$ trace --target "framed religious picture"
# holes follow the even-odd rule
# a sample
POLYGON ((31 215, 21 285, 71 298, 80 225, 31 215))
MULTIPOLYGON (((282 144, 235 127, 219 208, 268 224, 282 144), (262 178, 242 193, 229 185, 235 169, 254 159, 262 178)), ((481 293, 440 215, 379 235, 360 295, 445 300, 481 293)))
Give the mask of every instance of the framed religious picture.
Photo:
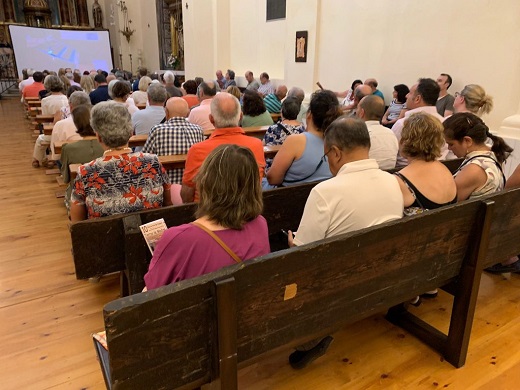
POLYGON ((295 62, 307 62, 307 55, 308 35, 308 31, 297 31, 296 33, 295 50, 295 62))

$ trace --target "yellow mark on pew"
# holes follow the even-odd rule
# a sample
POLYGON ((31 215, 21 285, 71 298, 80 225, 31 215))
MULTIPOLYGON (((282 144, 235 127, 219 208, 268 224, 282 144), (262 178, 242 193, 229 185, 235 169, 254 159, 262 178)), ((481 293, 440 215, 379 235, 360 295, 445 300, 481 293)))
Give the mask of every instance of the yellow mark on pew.
POLYGON ((297 292, 297 284, 293 283, 294 284, 287 285, 285 286, 284 301, 291 299, 292 299, 296 296, 297 292))

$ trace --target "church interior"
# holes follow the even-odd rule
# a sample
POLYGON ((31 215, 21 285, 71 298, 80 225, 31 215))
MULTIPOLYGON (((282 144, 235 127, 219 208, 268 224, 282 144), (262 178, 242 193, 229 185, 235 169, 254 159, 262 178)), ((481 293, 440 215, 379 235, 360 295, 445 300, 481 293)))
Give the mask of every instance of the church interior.
MULTIPOLYGON (((483 118, 492 131, 518 146, 506 168, 511 173, 520 160, 520 2, 513 0, 494 2, 486 0, 435 1, 387 0, 285 0, 285 17, 267 21, 265 0, 3 0, 0 6, 0 84, 18 79, 22 70, 15 68, 8 25, 19 25, 50 28, 109 31, 113 66, 136 73, 141 66, 154 73, 170 70, 187 80, 197 77, 213 80, 217 69, 234 69, 239 87, 248 84, 243 74, 250 69, 256 76, 268 71, 274 84, 302 87, 308 99, 319 83, 332 91, 346 90, 354 79, 377 78, 382 92, 389 97, 395 84, 413 85, 419 77, 435 77, 443 71, 453 75, 452 94, 471 83, 482 84, 494 99, 495 109, 483 118), (295 62, 295 35, 299 30, 308 32, 307 62, 295 62)), ((56 179, 29 166, 34 140, 18 96, 0 96, 1 133, 6 161, 0 167, 0 214, 2 222, 0 240, 0 300, 1 336, 0 376, 2 389, 102 389, 106 387, 90 334, 103 330, 103 306, 119 297, 119 274, 105 276, 97 283, 76 279, 71 251, 69 223, 62 199, 56 198, 56 179)), ((516 389, 520 380, 520 274, 490 275, 482 275, 466 365, 458 370, 422 342, 384 319, 384 311, 338 330, 328 353, 304 370, 294 371, 287 361, 292 345, 277 349, 239 370, 238 383, 240 389, 516 389)), ((437 298, 412 310, 442 330, 448 327, 452 297, 442 290, 437 298)))

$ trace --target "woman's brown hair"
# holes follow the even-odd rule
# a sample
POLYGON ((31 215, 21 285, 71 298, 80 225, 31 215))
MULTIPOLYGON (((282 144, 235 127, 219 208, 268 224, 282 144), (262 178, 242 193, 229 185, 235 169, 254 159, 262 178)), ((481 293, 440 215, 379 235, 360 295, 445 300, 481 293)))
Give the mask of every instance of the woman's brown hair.
POLYGON ((76 127, 78 134, 83 137, 91 136, 95 136, 95 133, 91 126, 90 121, 91 115, 90 117, 91 107, 88 105, 79 105, 73 109, 71 113, 73 121, 76 127))
POLYGON ((245 223, 253 220, 263 212, 263 200, 258 165, 252 152, 247 148, 229 144, 223 144, 213 150, 205 160, 196 178, 196 183, 200 198, 195 216, 199 218, 203 216, 227 228, 236 229, 241 229, 245 223))

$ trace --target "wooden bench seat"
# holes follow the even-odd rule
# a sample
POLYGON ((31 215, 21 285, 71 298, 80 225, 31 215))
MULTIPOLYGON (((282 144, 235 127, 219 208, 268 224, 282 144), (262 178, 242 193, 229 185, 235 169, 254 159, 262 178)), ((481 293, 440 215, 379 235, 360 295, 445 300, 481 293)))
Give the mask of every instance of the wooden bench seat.
POLYGON ((54 121, 54 116, 50 115, 36 115, 35 120, 38 124, 53 123, 54 121))
POLYGON ((237 389, 237 369, 281 346, 297 345, 317 337, 322 337, 348 324, 389 309, 387 319, 402 326, 438 352, 455 367, 463 366, 466 358, 482 268, 490 264, 502 260, 512 253, 520 253, 520 190, 513 190, 443 208, 272 254, 225 268, 217 272, 111 302, 103 308, 109 353, 103 353, 106 364, 102 366, 108 388, 126 389, 143 388, 193 388, 219 379, 221 389, 237 389), (419 294, 443 285, 454 295, 449 331, 445 334, 409 312, 402 303, 419 294))

